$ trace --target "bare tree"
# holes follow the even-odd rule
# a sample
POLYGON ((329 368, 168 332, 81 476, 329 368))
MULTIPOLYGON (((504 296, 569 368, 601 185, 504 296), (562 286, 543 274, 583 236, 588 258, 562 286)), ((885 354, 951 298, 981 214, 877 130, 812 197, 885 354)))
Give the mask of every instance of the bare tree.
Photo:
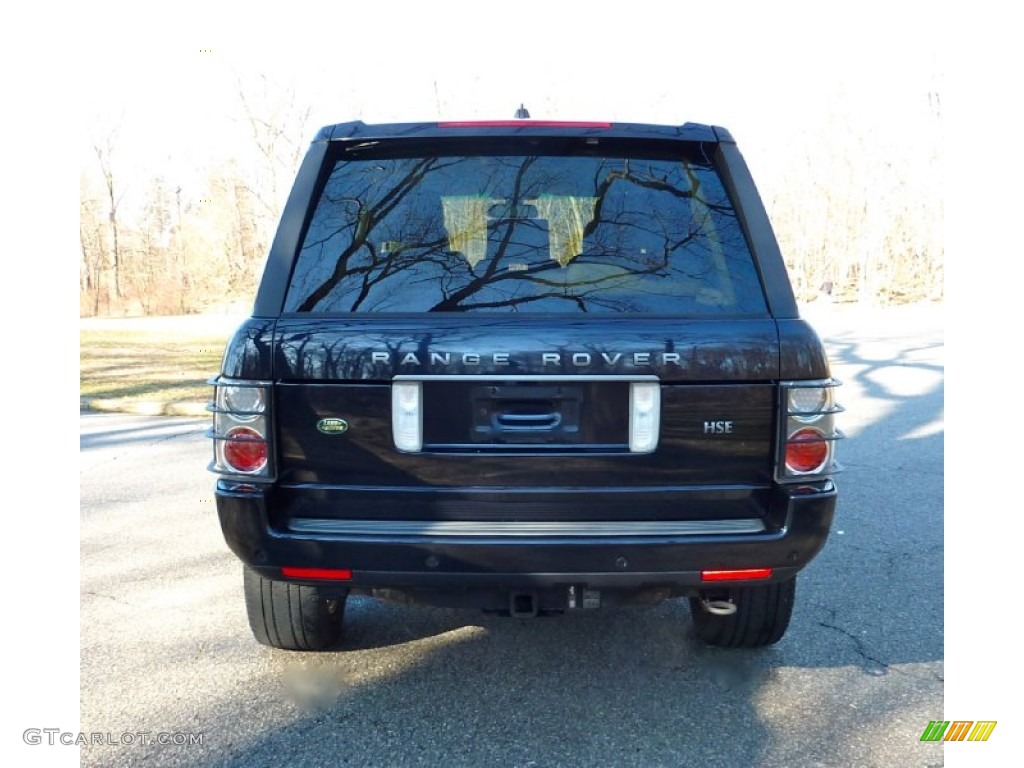
MULTIPOLYGON (((288 192, 310 137, 310 109, 293 88, 261 75, 236 80, 240 140, 235 151, 212 167, 186 168, 178 179, 128 177, 123 169, 122 122, 95 131, 80 184, 80 307, 83 314, 135 312, 195 312, 225 302, 251 298, 288 192)), ((823 286, 832 285, 839 298, 894 303, 943 297, 943 139, 939 81, 902 101, 900 115, 886 114, 884 127, 877 111, 863 110, 839 92, 826 106, 820 124, 808 124, 801 139, 782 149, 788 163, 762 187, 799 298, 815 298, 823 286)), ((335 289, 339 273, 356 275, 361 284, 351 300, 361 306, 368 304, 406 259, 438 261, 447 249, 442 233, 415 232, 425 250, 400 252, 398 240, 378 252, 369 231, 386 215, 395 197, 385 196, 364 207, 348 253, 340 253, 336 273, 318 273, 303 305, 313 305, 335 289), (350 254, 365 246, 358 260, 350 254)), ((493 287, 514 286, 517 280, 546 286, 551 268, 546 264, 514 273, 474 273, 470 286, 435 267, 445 301, 465 308, 493 287)), ((613 215, 595 178, 593 215, 588 233, 613 215)), ((596 305, 615 278, 610 274, 595 279, 587 301, 596 305)), ((528 221, 520 221, 502 235, 536 239, 528 221)), ((607 253, 616 253, 616 242, 600 242, 617 228, 609 226, 591 244, 607 253)), ((676 243, 684 236, 668 221, 652 221, 676 243)), ((392 178, 393 196, 402 196, 412 179, 392 178)), ((638 189, 656 189, 658 179, 629 178, 638 189)))
POLYGON ((110 228, 112 236, 111 262, 113 273, 116 298, 120 301, 123 296, 121 280, 121 252, 119 238, 119 225, 118 210, 123 194, 115 178, 113 166, 113 159, 119 128, 115 127, 106 132, 101 138, 94 140, 93 145, 100 167, 106 191, 106 198, 110 228))
POLYGON ((769 210, 799 299, 815 299, 824 285, 830 287, 838 299, 886 303, 898 303, 943 297, 943 230, 942 127, 937 90, 904 101, 905 118, 898 131, 872 124, 873 117, 839 99, 833 103, 821 124, 807 129, 795 146, 799 148, 769 201, 769 210))
POLYGON ((183 291, 182 278, 171 191, 167 182, 161 175, 150 181, 136 239, 137 245, 128 280, 132 289, 132 297, 138 300, 147 314, 154 312, 163 313, 178 311, 183 308, 182 295, 183 291))
POLYGON ((247 89, 239 79, 237 83, 238 95, 253 144, 257 163, 254 168, 254 183, 248 190, 261 205, 264 213, 276 218, 283 206, 286 189, 294 177, 309 139, 307 132, 312 109, 309 105, 299 103, 295 88, 274 83, 263 73, 258 78, 258 87, 247 89))
POLYGON ((101 210, 101 203, 96 190, 90 183, 86 175, 80 176, 80 248, 81 252, 80 275, 81 312, 99 315, 103 281, 105 254, 105 231, 106 227, 101 210))

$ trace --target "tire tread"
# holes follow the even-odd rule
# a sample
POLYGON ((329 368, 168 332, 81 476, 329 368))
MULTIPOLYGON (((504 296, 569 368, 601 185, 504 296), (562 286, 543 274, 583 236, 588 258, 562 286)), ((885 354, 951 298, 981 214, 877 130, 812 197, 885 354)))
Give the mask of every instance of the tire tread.
POLYGON ((727 648, 746 648, 761 647, 778 642, 786 632, 791 618, 795 595, 795 577, 788 580, 762 585, 735 588, 728 590, 728 596, 737 606, 736 612, 729 616, 713 615, 704 610, 698 598, 690 597, 690 608, 698 636, 709 645, 727 648))
POLYGON ((250 568, 244 568, 243 580, 247 615, 254 638, 261 644, 280 649, 309 651, 324 650, 338 644, 342 635, 342 623, 347 591, 266 579, 250 568), (338 603, 336 612, 332 613, 328 607, 332 600, 338 603))

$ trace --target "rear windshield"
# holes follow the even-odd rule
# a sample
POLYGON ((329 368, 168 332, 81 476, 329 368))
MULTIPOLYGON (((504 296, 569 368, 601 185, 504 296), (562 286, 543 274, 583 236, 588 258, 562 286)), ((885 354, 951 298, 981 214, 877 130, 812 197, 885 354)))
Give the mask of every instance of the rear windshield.
POLYGON ((460 147, 457 155, 431 144, 430 151, 386 153, 377 148, 346 152, 334 165, 311 219, 289 284, 285 312, 391 312, 730 314, 766 315, 766 306, 748 247, 722 183, 706 157, 682 156, 676 143, 670 153, 649 151, 640 156, 584 144, 549 146, 538 140, 524 146, 460 147))

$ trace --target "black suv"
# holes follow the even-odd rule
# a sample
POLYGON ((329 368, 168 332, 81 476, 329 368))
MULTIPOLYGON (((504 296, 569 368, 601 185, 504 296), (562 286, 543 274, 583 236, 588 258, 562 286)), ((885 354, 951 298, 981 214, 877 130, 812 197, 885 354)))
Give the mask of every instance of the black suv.
POLYGON ((516 120, 378 125, 351 122, 321 129, 301 166, 271 250, 252 313, 227 346, 212 405, 217 507, 226 542, 242 561, 249 622, 258 641, 282 649, 317 650, 337 644, 349 593, 445 606, 473 606, 518 617, 587 609, 624 601, 688 597, 697 633, 711 645, 763 646, 781 639, 791 617, 797 572, 824 546, 836 503, 833 381, 821 342, 799 315, 776 239, 745 162, 729 132, 719 127, 516 120))

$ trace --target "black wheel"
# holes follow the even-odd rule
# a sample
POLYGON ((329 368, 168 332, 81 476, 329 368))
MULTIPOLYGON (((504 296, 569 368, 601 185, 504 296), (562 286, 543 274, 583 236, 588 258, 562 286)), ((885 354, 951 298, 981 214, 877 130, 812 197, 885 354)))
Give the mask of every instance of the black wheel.
POLYGON ((324 650, 337 644, 341 640, 343 615, 348 590, 303 585, 267 579, 248 568, 244 568, 244 593, 249 623, 256 640, 262 644, 281 649, 309 651, 324 650))
POLYGON ((759 586, 741 587, 709 592, 708 596, 714 600, 728 600, 735 604, 737 610, 729 616, 710 613, 703 607, 699 598, 690 597, 690 608, 698 636, 709 645, 728 648, 757 647, 773 644, 782 638, 789 624, 794 603, 796 577, 783 581, 759 586))

